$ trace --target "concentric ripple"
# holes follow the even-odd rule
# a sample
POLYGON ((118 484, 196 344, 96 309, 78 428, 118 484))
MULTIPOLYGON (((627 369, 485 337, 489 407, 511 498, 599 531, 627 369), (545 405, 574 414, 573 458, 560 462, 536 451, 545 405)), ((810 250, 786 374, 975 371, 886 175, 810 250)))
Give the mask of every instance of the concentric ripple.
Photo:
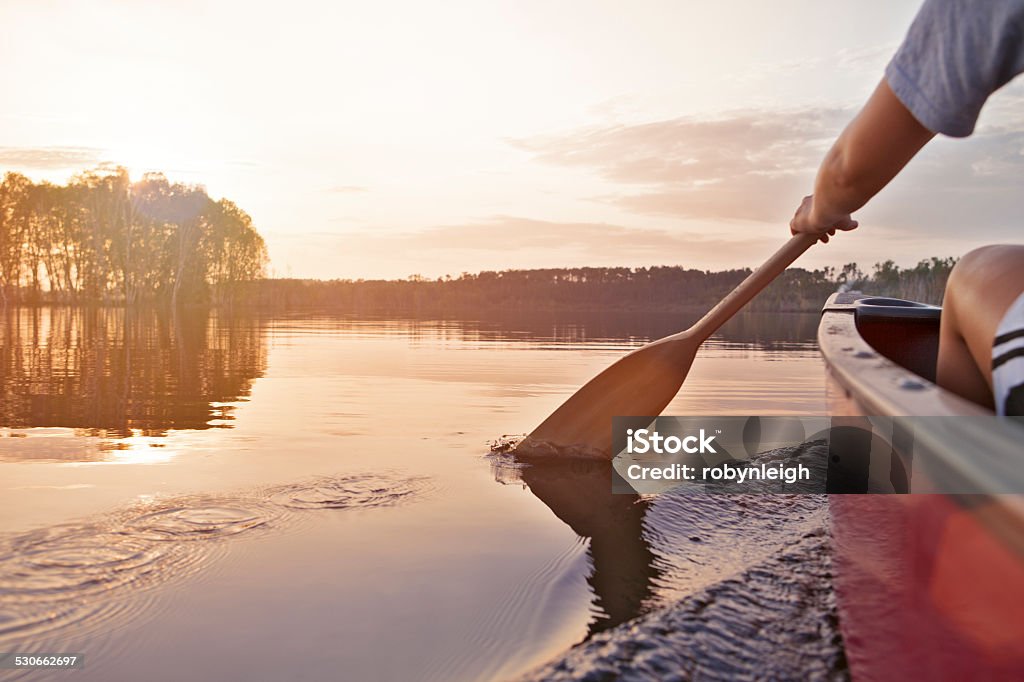
POLYGON ((60 596, 70 590, 83 590, 87 592, 108 589, 114 585, 133 580, 154 570, 167 558, 164 553, 135 538, 102 532, 87 536, 68 538, 65 544, 54 544, 35 547, 0 562, 0 589, 9 595, 43 594, 60 596))
POLYGON ((371 508, 396 505, 423 492, 427 479, 419 478, 408 478, 400 479, 371 475, 361 475, 342 478, 324 478, 308 483, 302 483, 275 489, 269 497, 274 503, 290 509, 338 509, 371 508))
POLYGON ((246 507, 210 505, 206 506, 176 506, 145 514, 132 521, 129 527, 130 532, 136 536, 158 541, 184 541, 214 539, 235 535, 268 524, 274 516, 273 510, 263 509, 266 505, 254 504, 246 507))
POLYGON ((182 575, 196 564, 197 556, 167 548, 156 547, 142 539, 115 532, 98 524, 50 529, 19 535, 0 545, 0 646, 7 642, 35 643, 42 637, 73 628, 78 635, 96 632, 112 619, 120 619, 149 609, 149 600, 143 597, 128 601, 117 599, 128 585, 138 588, 161 582, 170 574, 182 575))
POLYGON ((148 589, 193 573, 209 562, 224 542, 240 535, 282 525, 305 510, 372 508, 402 503, 426 491, 426 479, 395 476, 363 475, 320 478, 253 493, 228 496, 193 496, 131 506, 89 524, 54 526, 0 538, 0 651, 40 645, 51 639, 88 636, 152 611, 155 598, 148 589))

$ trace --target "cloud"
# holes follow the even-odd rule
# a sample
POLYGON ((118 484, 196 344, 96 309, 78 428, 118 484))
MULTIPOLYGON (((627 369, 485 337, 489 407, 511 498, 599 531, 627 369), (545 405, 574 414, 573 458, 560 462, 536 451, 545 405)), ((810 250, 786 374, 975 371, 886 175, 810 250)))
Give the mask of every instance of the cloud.
MULTIPOLYGON (((616 186, 612 193, 591 198, 640 214, 714 220, 788 221, 800 198, 811 191, 816 170, 827 149, 856 111, 851 108, 809 108, 779 111, 739 111, 708 119, 679 118, 634 125, 611 125, 511 141, 515 147, 530 152, 537 161, 552 165, 588 169, 616 186)), ((1019 216, 1024 214, 1024 194, 1018 187, 1024 166, 1024 122, 1018 117, 986 126, 967 142, 942 139, 932 143, 869 207, 866 216, 891 228, 914 230, 924 228, 949 236, 966 229, 986 231, 995 237, 1019 234, 1019 216)))
POLYGON ((641 189, 598 198, 640 213, 703 219, 770 219, 792 210, 792 197, 806 186, 827 146, 853 113, 847 108, 797 110, 770 115, 756 111, 737 112, 715 119, 680 118, 637 125, 620 125, 580 130, 560 135, 514 140, 514 146, 533 153, 535 159, 548 164, 589 168, 607 180, 627 187, 636 186, 641 189))
POLYGON ((716 119, 696 119, 684 118, 634 125, 617 125, 512 141, 514 146, 533 153, 537 160, 551 164, 592 167, 608 179, 625 183, 690 185, 694 186, 742 174, 787 175, 812 164, 821 148, 851 115, 847 109, 818 110, 813 109, 772 116, 756 111, 742 112, 716 119))
POLYGON ((68 146, 52 146, 35 148, 19 147, 0 147, 0 166, 6 167, 39 170, 51 170, 83 167, 100 163, 104 152, 100 149, 90 147, 68 146))

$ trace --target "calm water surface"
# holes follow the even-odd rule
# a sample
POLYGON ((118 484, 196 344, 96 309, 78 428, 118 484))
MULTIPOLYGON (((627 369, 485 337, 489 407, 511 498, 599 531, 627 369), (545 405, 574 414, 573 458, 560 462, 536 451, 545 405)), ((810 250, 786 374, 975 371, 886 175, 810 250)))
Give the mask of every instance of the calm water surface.
MULTIPOLYGON (((45 310, 15 310, 0 320, 0 650, 85 651, 88 663, 76 680, 179 679, 191 672, 226 679, 487 679, 520 675, 596 634, 713 584, 791 543, 794 526, 773 509, 754 510, 727 500, 634 499, 610 495, 606 469, 524 468, 487 454, 494 438, 528 431, 593 374, 636 345, 689 325, 681 316, 515 316, 475 320, 207 317, 174 320, 142 312, 45 310)), ((814 343, 816 315, 744 316, 735 320, 703 348, 669 414, 822 414, 825 408, 822 368, 814 343)), ((786 513, 813 526, 818 511, 798 505, 786 513)))

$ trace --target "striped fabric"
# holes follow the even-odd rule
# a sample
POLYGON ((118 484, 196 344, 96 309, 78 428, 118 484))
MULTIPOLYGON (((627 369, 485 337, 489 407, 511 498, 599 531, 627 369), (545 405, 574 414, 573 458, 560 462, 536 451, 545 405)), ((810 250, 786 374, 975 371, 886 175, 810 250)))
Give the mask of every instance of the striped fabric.
POLYGON ((993 386, 997 414, 1020 416, 1024 415, 1024 293, 1022 293, 1010 307, 1000 323, 993 344, 992 368, 993 386))

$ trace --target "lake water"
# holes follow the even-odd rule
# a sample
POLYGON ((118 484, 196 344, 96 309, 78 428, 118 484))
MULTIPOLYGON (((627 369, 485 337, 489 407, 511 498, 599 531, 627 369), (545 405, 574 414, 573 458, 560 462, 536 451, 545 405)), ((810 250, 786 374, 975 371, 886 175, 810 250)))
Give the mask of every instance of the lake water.
MULTIPOLYGON (((523 467, 489 453, 491 442, 506 434, 525 434, 586 380, 634 346, 690 325, 686 316, 618 315, 505 315, 466 320, 196 315, 181 319, 118 310, 18 309, 0 319, 0 651, 75 651, 86 653, 85 669, 53 676, 79 680, 180 679, 502 679, 524 674, 640 616, 650 618, 787 550, 822 526, 825 512, 819 499, 779 496, 753 505, 740 496, 693 499, 612 496, 607 468, 523 467)), ((823 414, 823 370, 814 342, 816 315, 740 315, 704 346, 668 414, 823 414)))

